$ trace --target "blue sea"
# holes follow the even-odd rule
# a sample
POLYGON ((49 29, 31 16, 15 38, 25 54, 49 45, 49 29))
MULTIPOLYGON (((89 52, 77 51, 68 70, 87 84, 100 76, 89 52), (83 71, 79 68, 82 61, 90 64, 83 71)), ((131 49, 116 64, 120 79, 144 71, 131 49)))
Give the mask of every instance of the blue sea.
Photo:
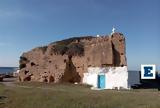
POLYGON ((19 67, 0 67, 0 74, 6 74, 15 72, 18 68, 19 67))

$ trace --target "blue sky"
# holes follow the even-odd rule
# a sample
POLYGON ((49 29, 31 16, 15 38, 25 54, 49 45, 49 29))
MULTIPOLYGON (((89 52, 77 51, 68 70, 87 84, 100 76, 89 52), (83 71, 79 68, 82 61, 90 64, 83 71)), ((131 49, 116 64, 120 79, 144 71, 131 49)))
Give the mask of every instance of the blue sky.
POLYGON ((126 50, 129 69, 134 70, 140 69, 140 64, 156 64, 158 69, 160 70, 160 0, 1 0, 0 3, 0 66, 18 66, 19 56, 24 52, 30 50, 35 47, 47 44, 54 41, 63 39, 75 36, 90 35, 94 35, 101 34, 101 35, 110 34, 113 26, 115 26, 117 31, 121 32, 125 35, 126 39, 126 50))

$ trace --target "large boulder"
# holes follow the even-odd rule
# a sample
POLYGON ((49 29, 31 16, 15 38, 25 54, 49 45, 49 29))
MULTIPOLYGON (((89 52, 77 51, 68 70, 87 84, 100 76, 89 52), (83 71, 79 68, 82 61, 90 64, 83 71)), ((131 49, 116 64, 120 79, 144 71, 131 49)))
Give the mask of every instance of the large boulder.
POLYGON ((95 37, 91 36, 79 37, 72 38, 64 40, 51 43, 47 46, 39 47, 35 48, 28 52, 23 53, 21 57, 20 58, 20 65, 19 80, 22 81, 31 81, 50 82, 69 82, 73 83, 76 82, 81 82, 83 77, 83 73, 87 71, 88 67, 94 67, 115 66, 126 66, 127 64, 126 60, 125 43, 125 39, 122 33, 115 33, 110 36, 105 36, 95 37))
POLYGON ((1 75, 0 76, 0 82, 2 82, 4 77, 1 75))

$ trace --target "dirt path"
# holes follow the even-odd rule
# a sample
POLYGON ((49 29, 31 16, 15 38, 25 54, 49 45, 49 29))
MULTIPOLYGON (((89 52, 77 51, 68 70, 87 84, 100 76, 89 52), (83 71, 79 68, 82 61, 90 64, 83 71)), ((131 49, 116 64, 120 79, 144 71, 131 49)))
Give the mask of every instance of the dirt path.
POLYGON ((1 81, 0 84, 2 84, 6 86, 14 87, 15 86, 14 82, 16 81, 16 78, 4 78, 2 83, 1 81))
POLYGON ((29 88, 33 88, 28 86, 23 86, 17 85, 15 84, 16 78, 4 78, 2 83, 1 81, 0 84, 2 84, 9 87, 16 87, 29 88))
MULTIPOLYGON (((46 90, 55 90, 53 88, 47 87, 43 88, 45 87, 38 87, 28 86, 24 86, 15 84, 16 80, 16 78, 4 78, 3 82, 0 82, 0 84, 2 84, 8 87, 15 87, 26 88, 30 88, 28 89, 32 88, 36 88, 46 90)), ((60 89, 60 91, 65 91, 65 89, 60 89)))

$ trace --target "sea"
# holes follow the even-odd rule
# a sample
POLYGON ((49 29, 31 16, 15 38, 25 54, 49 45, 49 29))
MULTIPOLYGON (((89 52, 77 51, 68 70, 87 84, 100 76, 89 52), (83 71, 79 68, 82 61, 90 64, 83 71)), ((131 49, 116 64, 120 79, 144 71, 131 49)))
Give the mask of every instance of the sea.
POLYGON ((0 74, 9 74, 14 72, 18 70, 18 67, 0 67, 0 74))

